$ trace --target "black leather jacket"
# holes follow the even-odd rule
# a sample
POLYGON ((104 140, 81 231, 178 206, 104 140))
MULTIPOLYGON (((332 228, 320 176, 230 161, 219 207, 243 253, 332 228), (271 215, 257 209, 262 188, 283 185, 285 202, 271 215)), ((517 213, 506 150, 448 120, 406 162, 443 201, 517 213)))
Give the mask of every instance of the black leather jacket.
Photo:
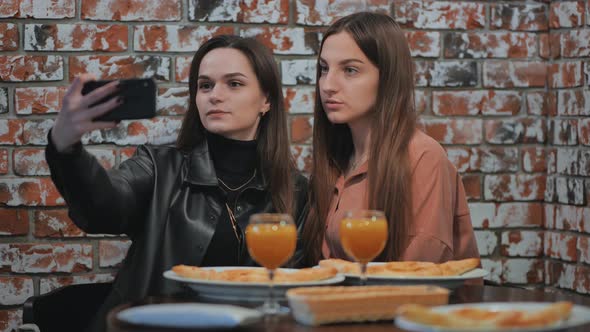
MULTIPOLYGON (((46 155, 53 181, 69 207, 69 215, 78 227, 89 233, 126 234, 132 240, 132 244, 113 284, 113 289, 98 315, 103 321, 95 324, 95 330, 99 330, 109 309, 121 303, 140 299, 150 295, 172 294, 182 289, 178 283, 165 279, 161 274, 176 264, 200 265, 215 230, 218 218, 225 206, 221 198, 214 167, 205 141, 188 153, 182 153, 173 146, 140 146, 133 157, 123 162, 116 169, 106 170, 79 144, 73 153, 63 154, 58 153, 49 138, 46 155), (193 240, 180 243, 171 235, 179 233, 171 230, 175 227, 182 227, 193 240), (185 252, 184 257, 179 257, 178 252, 185 252)), ((235 211, 238 222, 244 230, 250 215, 254 213, 274 211, 265 179, 258 173, 238 198, 235 211)), ((296 208, 293 217, 300 228, 306 214, 307 179, 296 173, 296 208)), ((244 265, 255 265, 251 260, 244 265)))

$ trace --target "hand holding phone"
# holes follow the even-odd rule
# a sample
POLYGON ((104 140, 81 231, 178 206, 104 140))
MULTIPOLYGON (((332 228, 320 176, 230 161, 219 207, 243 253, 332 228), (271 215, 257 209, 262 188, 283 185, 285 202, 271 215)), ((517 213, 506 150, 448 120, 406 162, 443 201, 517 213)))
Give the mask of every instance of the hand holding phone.
MULTIPOLYGON (((94 118, 93 121, 117 121, 129 119, 140 119, 151 118, 156 115, 156 85, 153 79, 149 78, 147 79, 127 79, 119 80, 118 89, 116 93, 109 95, 93 104, 89 106, 92 107, 98 105, 107 101, 112 98, 120 97, 121 104, 105 114, 94 118)), ((102 80, 104 81, 89 81, 84 84, 82 91, 83 96, 98 88, 107 84, 112 81, 102 80)))

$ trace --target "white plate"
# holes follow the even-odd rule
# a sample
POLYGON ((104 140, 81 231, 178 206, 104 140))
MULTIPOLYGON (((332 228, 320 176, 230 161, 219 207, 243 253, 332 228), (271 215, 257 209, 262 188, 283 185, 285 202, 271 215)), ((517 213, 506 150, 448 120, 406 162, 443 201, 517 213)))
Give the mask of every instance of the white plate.
MULTIPOLYGON (((435 285, 447 288, 455 288, 460 286, 467 280, 481 278, 487 276, 488 272, 480 267, 460 275, 454 276, 375 276, 367 275, 367 285, 381 285, 385 284, 392 285, 414 285, 418 284, 435 285)), ((360 281, 360 277, 358 275, 348 274, 344 274, 346 278, 345 283, 349 285, 358 285, 360 281)), ((385 263, 369 263, 369 265, 381 265, 385 263)))
MULTIPOLYGON (((477 303, 450 305, 433 307, 433 311, 440 313, 445 313, 467 307, 498 311, 512 311, 516 310, 533 311, 537 311, 553 303, 533 302, 496 302, 494 303, 477 303)), ((574 305, 569 319, 557 323, 551 326, 545 327, 508 329, 486 330, 484 331, 539 331, 552 331, 569 328, 590 323, 590 308, 585 306, 574 305)), ((464 329, 450 329, 421 324, 404 318, 400 316, 395 320, 395 324, 399 327, 410 331, 421 332, 433 332, 476 331, 472 328, 464 329)))
MULTIPOLYGON (((168 279, 184 283, 189 287, 198 292, 200 296, 213 299, 251 301, 264 301, 269 293, 268 283, 254 283, 207 280, 201 280, 182 277, 170 270, 164 272, 164 277, 168 279)), ((335 277, 318 281, 296 282, 278 282, 274 284, 274 295, 284 300, 286 291, 291 288, 307 286, 312 286, 329 285, 341 283, 345 278, 341 275, 336 275, 335 277)), ((217 271, 221 271, 235 269, 244 269, 244 267, 205 267, 202 269, 213 269, 217 271)), ((297 271, 296 269, 279 269, 288 273, 297 271)), ((263 268, 252 268, 255 269, 265 269, 263 268)))
POLYGON ((236 306, 229 305, 190 303, 176 303, 172 304, 154 304, 132 307, 121 311, 117 314, 117 318, 122 321, 132 324, 159 327, 194 328, 231 328, 250 324, 259 320, 263 316, 259 311, 236 306))

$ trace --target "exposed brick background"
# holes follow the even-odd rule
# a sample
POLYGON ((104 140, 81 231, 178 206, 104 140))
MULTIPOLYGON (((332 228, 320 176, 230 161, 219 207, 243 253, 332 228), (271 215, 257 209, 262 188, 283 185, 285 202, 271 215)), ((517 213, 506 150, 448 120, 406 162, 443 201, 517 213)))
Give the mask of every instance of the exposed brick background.
POLYGON ((124 121, 114 130, 89 133, 82 140, 105 167, 111 168, 132 155, 137 145, 145 143, 160 144, 173 142, 188 104, 188 72, 193 52, 209 37, 226 33, 257 37, 274 51, 281 71, 293 151, 299 169, 310 170, 316 56, 324 28, 337 18, 361 10, 390 13, 404 28, 416 66, 416 104, 424 130, 442 144, 463 177, 484 268, 490 271, 489 279, 497 282, 555 288, 585 294, 590 293, 590 8, 590 0, 496 1, 373 0, 269 0, 251 1, 153 0, 139 1, 91 0, 5 0, 0 3, 0 224, 0 331, 12 331, 22 320, 22 303, 31 295, 45 293, 66 284, 111 281, 131 242, 122 236, 85 235, 67 216, 67 208, 50 180, 42 149, 66 89, 75 76, 88 71, 104 79, 131 77, 155 77, 158 82, 158 117, 152 120, 124 121))

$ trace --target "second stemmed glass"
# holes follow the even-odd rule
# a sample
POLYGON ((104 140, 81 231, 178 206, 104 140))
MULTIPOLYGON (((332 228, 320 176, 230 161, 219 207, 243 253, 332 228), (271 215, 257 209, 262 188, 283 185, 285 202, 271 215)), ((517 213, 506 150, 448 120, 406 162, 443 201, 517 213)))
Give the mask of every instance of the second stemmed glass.
POLYGON ((372 210, 360 210, 356 211, 350 211, 346 212, 340 226, 340 238, 342 247, 347 254, 360 264, 360 285, 366 285, 366 274, 367 264, 378 256, 384 248, 387 241, 388 233, 388 225, 385 215, 382 211, 372 210))
POLYGON ((289 313, 289 307, 280 306, 273 294, 275 270, 288 261, 292 256, 295 250, 297 237, 297 231, 294 222, 289 214, 267 213, 262 214, 255 214, 251 216, 245 233, 247 246, 249 252, 252 258, 258 263, 267 269, 269 276, 269 295, 262 307, 258 309, 265 314, 272 315, 282 313, 289 313))

